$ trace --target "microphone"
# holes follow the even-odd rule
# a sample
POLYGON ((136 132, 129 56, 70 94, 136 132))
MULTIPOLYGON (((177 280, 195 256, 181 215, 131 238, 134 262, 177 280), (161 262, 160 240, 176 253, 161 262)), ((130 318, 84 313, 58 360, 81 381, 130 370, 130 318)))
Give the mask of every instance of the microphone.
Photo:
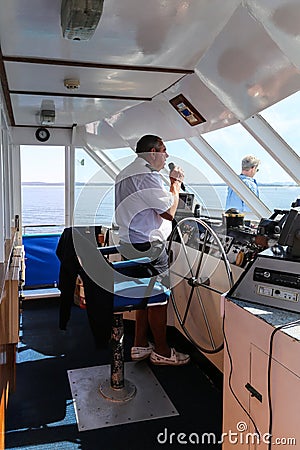
MULTIPOLYGON (((168 166, 171 172, 175 167, 175 164, 172 162, 171 161, 168 165, 168 166)), ((181 186, 182 191, 184 191, 185 193, 186 189, 184 183, 182 181, 181 186)))

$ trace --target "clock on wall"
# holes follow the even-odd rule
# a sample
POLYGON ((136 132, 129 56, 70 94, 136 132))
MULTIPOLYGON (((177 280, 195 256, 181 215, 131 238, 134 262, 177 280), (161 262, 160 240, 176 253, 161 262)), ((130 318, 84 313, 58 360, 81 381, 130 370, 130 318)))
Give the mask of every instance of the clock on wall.
POLYGON ((38 141, 42 142, 46 142, 49 138, 50 137, 50 133, 47 128, 42 127, 40 127, 36 130, 35 135, 38 141))

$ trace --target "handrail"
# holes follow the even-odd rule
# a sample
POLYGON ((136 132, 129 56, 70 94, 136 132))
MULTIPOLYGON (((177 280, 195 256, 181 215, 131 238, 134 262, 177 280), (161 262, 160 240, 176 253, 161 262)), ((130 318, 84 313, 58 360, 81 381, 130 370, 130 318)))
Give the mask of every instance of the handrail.
POLYGON ((26 234, 26 229, 29 228, 39 228, 56 227, 65 227, 65 224, 32 224, 28 225, 22 225, 22 234, 26 234))

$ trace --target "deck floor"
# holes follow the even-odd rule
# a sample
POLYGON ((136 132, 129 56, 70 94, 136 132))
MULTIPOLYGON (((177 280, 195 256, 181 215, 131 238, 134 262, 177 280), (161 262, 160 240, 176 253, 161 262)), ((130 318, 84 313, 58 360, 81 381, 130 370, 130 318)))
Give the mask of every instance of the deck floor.
MULTIPOLYGON (((125 450, 167 448, 200 448, 207 449, 222 448, 219 444, 208 443, 203 433, 213 433, 218 441, 221 435, 222 409, 222 376, 197 352, 193 352, 192 362, 184 367, 149 366, 179 413, 178 416, 163 418, 87 431, 78 431, 73 402, 68 377, 69 370, 108 364, 109 360, 109 350, 96 350, 87 320, 86 312, 74 305, 67 331, 58 330, 58 311, 59 299, 26 300, 23 304, 20 341, 17 358, 17 390, 10 395, 6 423, 6 449, 43 449, 125 450), (185 433, 185 437, 178 437, 180 433, 185 433), (180 442, 186 440, 187 444, 180 442)), ((191 346, 178 331, 171 329, 167 331, 170 344, 175 344, 180 351, 192 351, 191 346)), ((133 323, 125 320, 125 360, 130 362, 130 349, 133 337, 133 323)))

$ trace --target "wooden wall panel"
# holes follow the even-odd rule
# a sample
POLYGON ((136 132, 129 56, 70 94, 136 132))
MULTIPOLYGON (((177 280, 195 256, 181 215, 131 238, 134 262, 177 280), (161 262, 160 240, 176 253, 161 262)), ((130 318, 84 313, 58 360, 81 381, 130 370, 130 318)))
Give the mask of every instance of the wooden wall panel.
POLYGON ((1 264, 0 271, 0 450, 4 450, 5 446, 5 414, 8 401, 9 393, 15 389, 16 383, 16 353, 19 331, 19 275, 24 263, 22 247, 14 247, 15 238, 15 234, 11 241, 5 243, 6 255, 6 260, 4 264, 1 264))

